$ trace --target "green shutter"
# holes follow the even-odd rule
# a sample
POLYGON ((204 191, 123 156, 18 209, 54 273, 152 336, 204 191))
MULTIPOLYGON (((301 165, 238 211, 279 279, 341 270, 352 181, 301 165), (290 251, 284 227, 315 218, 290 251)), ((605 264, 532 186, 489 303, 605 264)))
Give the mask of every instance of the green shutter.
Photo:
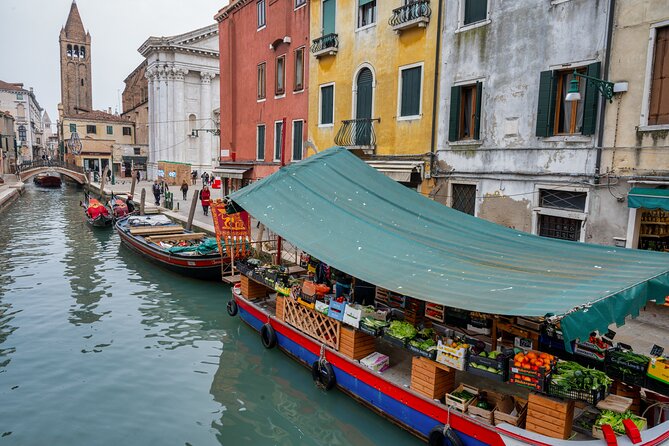
POLYGON ((298 161, 302 159, 302 154, 303 132, 303 121, 294 121, 293 124, 293 150, 292 161, 298 161))
POLYGON ((275 142, 274 159, 278 161, 282 160, 281 159, 282 141, 282 122, 278 122, 276 123, 275 124, 275 142))
POLYGON ((107 126, 107 133, 108 135, 112 135, 113 133, 113 126, 107 126))
POLYGON ((76 124, 71 124, 73 123, 69 124, 69 128, 71 133, 75 133, 77 131, 76 128, 76 124))
POLYGON ((554 96, 554 80, 553 71, 547 71, 541 72, 538 99, 537 117, 536 132, 536 136, 545 137, 553 136, 554 115, 554 96))
POLYGON ((322 24, 323 28, 322 33, 324 35, 335 33, 336 15, 336 0, 324 0, 322 4, 323 13, 322 24))
POLYGON ((257 160, 265 160, 265 125, 257 127, 258 131, 257 138, 257 160))
POLYGON ((477 81, 476 88, 476 106, 475 115, 474 132, 473 136, 475 140, 479 140, 480 138, 481 109, 482 99, 482 83, 477 81))
POLYGON ((333 93, 334 87, 330 85, 321 88, 321 120, 320 124, 333 124, 333 93))
POLYGON ((402 70, 402 85, 400 111, 400 116, 414 116, 419 115, 420 111, 421 81, 421 67, 415 67, 413 68, 402 70))
POLYGON ((376 0, 359 0, 359 6, 363 6, 376 0))
MULTIPOLYGON (((586 135, 590 135, 594 134, 596 126, 597 115, 599 104, 600 95, 598 93, 598 89, 589 83, 584 79, 581 81, 586 82, 585 89, 583 109, 583 121, 581 134, 586 135)), ((587 66, 587 75, 598 79, 600 78, 600 62, 596 62, 587 66)))
POLYGON ((460 104, 461 88, 457 86, 451 87, 451 97, 449 123, 449 141, 457 141, 459 138, 459 130, 460 104))
POLYGON ((465 25, 485 20, 487 17, 487 0, 465 0, 464 23, 465 25))

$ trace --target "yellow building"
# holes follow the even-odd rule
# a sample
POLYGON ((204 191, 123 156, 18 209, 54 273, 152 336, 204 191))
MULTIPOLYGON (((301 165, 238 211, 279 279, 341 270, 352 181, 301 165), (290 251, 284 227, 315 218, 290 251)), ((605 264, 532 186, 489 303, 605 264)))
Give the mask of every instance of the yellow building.
MULTIPOLYGON (((60 115, 59 132, 66 161, 83 167, 87 171, 101 173, 112 161, 114 153, 120 153, 125 151, 119 149, 129 148, 135 144, 135 127, 134 123, 125 118, 100 111, 93 111, 70 115, 60 115)), ((122 176, 122 158, 113 160, 114 175, 122 176)), ((133 156, 135 152, 133 147, 133 156)))
POLYGON ((430 155, 436 144, 436 130, 435 91, 437 72, 440 0, 311 0, 310 32, 312 39, 309 75, 309 113, 308 122, 309 140, 319 152, 334 145, 344 146, 354 151, 369 163, 384 173, 407 186, 424 189, 424 178, 429 175, 430 155))

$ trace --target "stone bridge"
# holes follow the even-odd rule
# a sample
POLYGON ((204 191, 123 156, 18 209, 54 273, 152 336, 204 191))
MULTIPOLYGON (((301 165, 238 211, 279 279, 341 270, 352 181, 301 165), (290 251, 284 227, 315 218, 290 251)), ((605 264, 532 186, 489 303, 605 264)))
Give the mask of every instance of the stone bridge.
POLYGON ((25 182, 32 177, 41 173, 52 172, 57 172, 70 178, 79 184, 88 184, 88 178, 82 167, 70 164, 57 160, 35 160, 34 162, 21 164, 17 173, 21 180, 21 181, 25 182))

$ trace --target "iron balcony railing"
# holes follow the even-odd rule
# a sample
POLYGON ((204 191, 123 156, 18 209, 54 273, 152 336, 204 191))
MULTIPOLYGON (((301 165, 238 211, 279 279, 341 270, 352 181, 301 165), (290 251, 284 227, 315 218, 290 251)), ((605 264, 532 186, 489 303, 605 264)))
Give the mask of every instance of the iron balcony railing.
POLYGON ((72 164, 70 164, 60 160, 54 159, 48 160, 38 159, 32 161, 24 162, 18 165, 17 169, 19 172, 41 167, 57 167, 66 169, 75 172, 80 173, 84 173, 83 167, 72 164))
POLYGON ((331 33, 315 39, 313 41, 310 49, 313 54, 317 54, 323 52, 327 50, 337 50, 339 42, 338 39, 338 35, 335 33, 331 33))
POLYGON ((375 121, 380 122, 380 119, 377 118, 373 119, 355 119, 342 121, 342 125, 336 135, 334 140, 336 145, 347 147, 363 146, 372 147, 376 146, 376 137, 373 124, 375 121))
POLYGON ((417 0, 395 9, 392 11, 392 15, 389 20, 390 27, 398 27, 409 22, 411 22, 421 18, 430 20, 431 10, 428 0, 417 0))

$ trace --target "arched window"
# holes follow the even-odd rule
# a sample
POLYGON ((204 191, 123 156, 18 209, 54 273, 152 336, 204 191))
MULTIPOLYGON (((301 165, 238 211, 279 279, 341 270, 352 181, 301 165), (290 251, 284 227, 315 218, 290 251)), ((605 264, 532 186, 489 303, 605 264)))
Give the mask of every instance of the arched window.
POLYGON ((72 57, 72 45, 68 44, 67 47, 67 57, 72 57))
POLYGON ((194 114, 190 114, 188 118, 189 122, 189 129, 192 136, 196 136, 195 132, 196 126, 196 115, 194 114))
POLYGON ((80 57, 79 56, 79 48, 76 44, 74 47, 73 56, 76 58, 80 57))
POLYGON ((357 145, 369 145, 371 142, 371 122, 373 105, 373 84, 374 80, 372 71, 369 68, 365 67, 359 71, 356 81, 356 120, 355 137, 357 145))
POLYGON ((26 140, 26 127, 22 125, 21 124, 18 128, 19 138, 21 142, 25 142, 26 140))
POLYGON ((83 77, 80 82, 81 82, 81 86, 84 86, 85 85, 83 77))
POLYGON ((80 58, 85 59, 86 55, 86 51, 84 46, 80 47, 80 58))

